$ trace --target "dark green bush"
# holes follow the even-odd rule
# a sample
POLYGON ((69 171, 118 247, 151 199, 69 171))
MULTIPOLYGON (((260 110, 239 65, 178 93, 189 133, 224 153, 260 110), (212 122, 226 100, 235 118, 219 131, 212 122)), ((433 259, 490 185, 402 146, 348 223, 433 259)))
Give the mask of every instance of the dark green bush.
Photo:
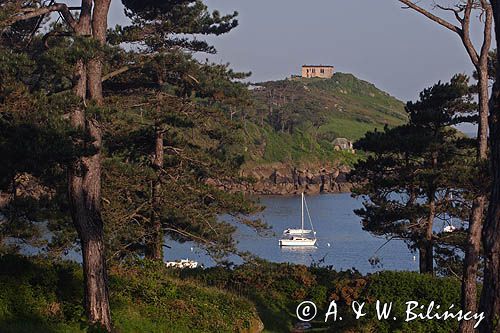
MULTIPOLYGON (((162 263, 140 262, 139 264, 112 269, 109 276, 113 323, 118 333, 155 332, 233 332, 255 325, 258 320, 253 304, 247 300, 234 294, 213 288, 209 288, 192 281, 182 281, 172 276, 162 263)), ((0 332, 5 333, 41 332, 48 333, 70 333, 88 331, 83 306, 83 287, 81 268, 78 264, 66 262, 52 263, 45 259, 10 256, 0 256, 0 332)))
MULTIPOLYGON (((447 278, 439 278, 412 272, 382 272, 364 277, 356 271, 336 272, 330 268, 312 267, 256 261, 232 268, 216 267, 207 269, 181 270, 166 269, 161 263, 142 261, 128 266, 114 267, 110 273, 111 306, 114 324, 119 333, 148 332, 233 332, 255 326, 258 314, 270 332, 288 332, 297 321, 295 310, 299 303, 305 300, 312 300, 318 306, 318 315, 312 323, 314 328, 337 332, 455 332, 458 325, 456 321, 424 320, 405 321, 406 301, 416 301, 427 306, 433 300, 445 310, 453 303, 459 309, 460 293, 460 281, 447 278), (375 309, 376 300, 386 303, 394 302, 390 320, 377 321, 375 309), (342 321, 324 323, 324 316, 332 299, 338 303, 342 321), (366 303, 367 316, 355 321, 350 304, 355 300, 366 303)), ((52 263, 43 259, 14 256, 1 256, 0 261, 0 332, 79 332, 87 330, 82 302, 83 296, 81 267, 74 263, 52 263)))
POLYGON ((213 268, 205 270, 183 272, 182 276, 196 279, 210 285, 243 294, 255 303, 266 328, 274 332, 287 332, 298 321, 295 314, 296 307, 301 301, 308 300, 312 301, 318 306, 318 315, 312 323, 314 328, 323 329, 334 332, 455 332, 458 325, 457 321, 417 320, 405 323, 406 301, 416 301, 427 306, 432 300, 441 305, 441 309, 447 309, 451 303, 458 309, 460 302, 460 282, 449 278, 441 278, 410 272, 397 272, 387 271, 364 277, 356 271, 336 272, 330 268, 312 267, 256 261, 230 270, 223 268, 213 268), (384 303, 393 302, 393 309, 389 320, 377 320, 375 306, 377 299, 384 303), (333 322, 332 316, 325 326, 324 316, 332 299, 337 301, 339 314, 343 317, 342 321, 333 322), (365 308, 367 315, 356 321, 351 306, 353 300, 366 303, 365 308), (393 320, 394 315, 398 320, 393 320))
POLYGON ((12 255, 0 256, 0 332, 71 332, 80 331, 80 323, 84 313, 81 303, 83 298, 81 273, 78 265, 71 263, 60 263, 52 264, 40 259, 29 259, 12 255))
POLYGON ((414 272, 398 272, 386 271, 370 276, 368 284, 364 293, 365 298, 370 300, 370 314, 369 319, 378 332, 426 332, 445 333, 457 331, 458 325, 457 321, 451 319, 447 321, 441 320, 423 320, 417 319, 410 322, 405 322, 406 314, 406 302, 411 301, 416 301, 425 306, 425 310, 418 310, 425 313, 428 305, 433 301, 441 306, 440 312, 447 310, 451 304, 455 304, 454 313, 460 309, 460 281, 449 278, 438 278, 425 274, 421 274, 414 272), (383 321, 379 321, 375 319, 375 300, 379 300, 383 303, 393 302, 393 309, 391 315, 391 320, 383 321), (396 316, 397 320, 392 320, 392 316, 396 316))

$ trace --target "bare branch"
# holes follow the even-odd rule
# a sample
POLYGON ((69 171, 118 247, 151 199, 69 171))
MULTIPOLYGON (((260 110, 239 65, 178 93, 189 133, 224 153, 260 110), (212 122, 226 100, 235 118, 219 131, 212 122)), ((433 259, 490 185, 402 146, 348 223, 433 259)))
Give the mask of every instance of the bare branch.
POLYGON ((443 10, 453 11, 457 20, 461 23, 461 28, 433 14, 409 0, 397 0, 425 16, 435 22, 459 35, 466 50, 474 66, 478 68, 480 60, 480 56, 474 46, 470 37, 470 25, 471 13, 474 8, 478 8, 474 0, 467 0, 466 4, 456 8, 444 7, 436 4, 435 6, 443 10), (459 16, 461 12, 463 12, 463 17, 459 16))
POLYGON ((460 12, 461 14, 464 10, 464 8, 462 7, 457 8, 445 7, 438 4, 435 4, 435 7, 445 11, 452 11, 454 14, 456 19, 462 24, 463 24, 463 17, 460 16, 460 12))
POLYGON ((16 14, 8 19, 3 23, 9 26, 15 23, 20 21, 27 20, 38 17, 54 12, 59 12, 63 17, 66 22, 71 28, 71 29, 75 30, 77 23, 70 11, 70 8, 66 4, 60 3, 56 3, 49 6, 42 7, 38 8, 23 8, 16 14))
POLYGON ((417 5, 413 2, 408 0, 397 0, 400 2, 404 4, 410 8, 422 14, 428 18, 448 29, 460 35, 461 37, 462 33, 462 29, 447 21, 433 14, 421 7, 417 5))
POLYGON ((126 65, 103 76, 102 78, 102 82, 106 81, 125 72, 126 72, 132 68, 138 67, 138 65, 126 65))
POLYGON ((42 39, 44 46, 48 49, 49 47, 48 42, 50 38, 55 37, 60 37, 71 36, 71 33, 63 31, 59 31, 53 30, 55 31, 51 31, 44 35, 42 39))

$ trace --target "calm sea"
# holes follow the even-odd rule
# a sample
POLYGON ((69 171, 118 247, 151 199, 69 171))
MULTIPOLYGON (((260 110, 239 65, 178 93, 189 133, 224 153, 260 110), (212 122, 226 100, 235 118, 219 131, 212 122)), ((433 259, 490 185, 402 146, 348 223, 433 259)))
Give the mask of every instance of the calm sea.
MULTIPOLYGON (((349 194, 326 194, 306 197, 307 202, 318 241, 316 248, 279 248, 278 241, 284 229, 291 228, 300 228, 300 218, 301 214, 300 197, 265 196, 258 199, 267 208, 257 216, 273 227, 274 235, 261 236, 249 227, 239 226, 236 236, 239 250, 248 251, 264 259, 274 262, 286 262, 309 265, 315 263, 332 266, 338 270, 354 268, 363 273, 373 272, 379 270, 418 270, 418 254, 411 252, 402 240, 392 240, 388 242, 384 237, 376 237, 363 230, 360 223, 360 218, 354 214, 353 210, 361 207, 361 200, 352 198, 349 194), (374 256, 380 260, 378 266, 372 266, 368 260, 374 256)), ((198 261, 206 266, 214 265, 213 261, 200 249, 190 243, 180 244, 165 240, 173 248, 165 250, 165 260, 189 259, 198 261)))

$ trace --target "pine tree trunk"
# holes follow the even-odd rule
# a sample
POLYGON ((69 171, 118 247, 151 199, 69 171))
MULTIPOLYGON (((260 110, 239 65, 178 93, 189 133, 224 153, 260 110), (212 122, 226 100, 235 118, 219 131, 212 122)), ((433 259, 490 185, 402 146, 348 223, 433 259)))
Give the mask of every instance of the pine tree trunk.
MULTIPOLYGON (((485 262, 483 285, 479 311, 485 312, 485 320, 479 327, 481 333, 500 332, 500 71, 496 70, 496 81, 493 87, 492 96, 490 103, 490 158, 492 174, 492 179, 491 192, 488 211, 482 233, 485 262)), ((495 25, 495 33, 497 45, 500 45, 500 4, 497 0, 492 0, 493 14, 495 25)), ((496 68, 500 68, 500 57, 496 58, 496 68)))
POLYGON ((434 199, 429 201, 430 210, 427 223, 426 222, 425 230, 424 234, 423 234, 418 246, 419 254, 419 270, 421 274, 434 274, 434 267, 433 244, 433 235, 432 231, 433 223, 435 215, 435 208, 434 199))
MULTIPOLYGON (((88 135, 90 140, 80 143, 85 147, 94 149, 95 153, 90 156, 83 157, 72 163, 68 171, 68 195, 73 222, 80 238, 82 253, 84 279, 85 309, 91 325, 98 326, 110 332, 112 328, 109 304, 109 298, 106 263, 105 259, 103 222, 101 214, 101 159, 102 137, 101 130, 97 119, 89 119, 81 105, 71 113, 71 123, 74 128, 79 129, 88 135)), ((88 97, 98 103, 102 104, 102 59, 98 57, 84 64, 82 60, 78 62, 76 71, 77 83, 74 89, 75 94, 82 99, 82 104, 88 97)), ((92 13, 92 0, 83 0, 77 35, 91 35, 104 45, 106 36, 107 18, 110 0, 95 0, 92 13)))
POLYGON ((489 98, 489 86, 488 63, 488 58, 482 60, 481 58, 481 63, 477 69, 479 77, 478 84, 479 91, 478 100, 479 105, 478 110, 479 115, 478 130, 478 150, 477 154, 478 160, 483 160, 487 159, 488 147, 488 134, 489 98))
POLYGON ((419 272, 422 274, 428 274, 433 272, 433 266, 432 243, 425 241, 419 246, 419 272))
MULTIPOLYGON (((471 216, 469 221, 469 225, 464 264, 464 270, 462 282, 462 309, 466 312, 470 311, 474 313, 477 311, 477 275, 481 244, 481 235, 483 214, 486 203, 486 199, 485 196, 480 196, 474 199, 471 216)), ((460 332, 465 333, 474 332, 475 320, 470 320, 460 322, 460 332)))
MULTIPOLYGON (((429 262, 433 263, 432 250, 432 242, 429 247, 429 242, 426 241, 426 237, 422 232, 418 236, 419 238, 416 243, 419 253, 419 272, 422 274, 428 273, 433 270, 432 263, 430 268, 429 266, 429 262)), ((415 188, 412 184, 408 191, 409 197, 406 207, 411 207, 416 204, 417 196, 415 188)), ((414 217, 410 217, 410 225, 416 225, 418 220, 414 217)), ((408 154, 405 154, 406 167, 409 165, 409 158, 408 154)))
MULTIPOLYGON (((92 59, 90 59, 87 67, 88 83, 88 89, 90 98, 100 104, 102 103, 103 96, 102 91, 102 83, 103 55, 98 51, 98 55, 92 59)), ((94 6, 91 25, 93 38, 98 41, 101 45, 105 45, 106 41, 107 25, 107 19, 111 0, 94 0, 94 6)))
MULTIPOLYGON (((485 333, 496 332, 500 332, 500 96, 499 77, 494 86, 490 122, 491 130, 490 134, 491 146, 490 156, 492 172, 492 188, 488 210, 482 234, 485 265, 482 291, 479 311, 484 312, 485 316, 485 320, 480 326, 480 332, 485 333)), ((500 31, 497 31, 497 38, 499 38, 500 31)), ((497 24, 497 30, 500 28, 497 24)), ((500 19, 497 23, 500 24, 500 19)))
POLYGON ((429 213, 426 224, 425 229, 424 238, 420 247, 420 256, 419 260, 420 266, 420 273, 430 274, 434 274, 434 267, 433 244, 433 224, 436 212, 435 201, 435 194, 433 193, 429 197, 428 206, 429 204, 429 213))
MULTIPOLYGON (((480 326, 480 332, 485 333, 496 332, 500 332, 500 86, 500 78, 498 77, 493 89, 490 123, 491 132, 490 130, 491 149, 490 156, 492 172, 492 188, 488 210, 482 234, 484 253, 485 265, 482 291, 479 311, 484 312, 485 316, 485 320, 480 326)), ((497 40, 500 36, 500 16, 496 26, 497 34, 497 40)))
MULTIPOLYGON (((484 214, 487 198, 485 195, 479 195, 473 201, 471 216, 470 215, 467 241, 465 250, 464 267, 462 282, 462 297, 461 301, 464 312, 477 312, 477 275, 481 246, 481 237, 484 214)), ((478 145, 477 160, 479 164, 487 159, 488 141, 488 118, 489 112, 488 97, 489 93, 488 80, 488 68, 487 57, 481 60, 481 62, 477 69, 479 74, 479 106, 478 145)), ((461 321, 459 329, 459 333, 474 333, 475 320, 468 321, 461 321)))
POLYGON ((93 325, 101 326, 109 331, 111 330, 111 322, 108 297, 106 264, 104 255, 103 224, 100 211, 100 156, 97 154, 90 157, 81 159, 70 169, 69 178, 69 190, 70 204, 73 221, 77 230, 81 243, 83 262, 84 279, 85 307, 89 321, 93 325))
POLYGON ((157 125, 155 143, 155 152, 153 160, 153 168, 156 170, 157 176, 152 185, 152 200, 150 221, 150 225, 147 231, 149 235, 147 238, 146 251, 146 257, 155 260, 163 260, 163 235, 161 223, 158 212, 161 208, 161 182, 164 162, 164 131, 157 125))
MULTIPOLYGON (((97 123, 91 120, 86 120, 84 110, 76 109, 71 116, 72 125, 88 133, 93 141, 82 144, 95 148, 97 152, 91 156, 81 158, 72 164, 69 170, 68 188, 70 208, 73 222, 80 238, 83 259, 85 307, 90 324, 101 326, 109 331, 111 330, 111 321, 109 307, 109 301, 107 285, 107 278, 103 236, 103 223, 101 215, 101 161, 100 152, 102 141, 101 131, 97 123)), ((79 87, 85 86, 79 83, 79 87)))

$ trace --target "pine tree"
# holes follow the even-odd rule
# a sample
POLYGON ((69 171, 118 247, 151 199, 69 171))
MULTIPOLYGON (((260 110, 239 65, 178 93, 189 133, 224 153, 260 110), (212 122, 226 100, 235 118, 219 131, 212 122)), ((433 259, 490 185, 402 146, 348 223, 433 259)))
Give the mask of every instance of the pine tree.
MULTIPOLYGON (((111 233, 117 236, 111 240, 110 247, 117 258, 135 254, 143 254, 152 259, 163 260, 164 236, 177 241, 195 241, 216 258, 222 258, 226 253, 236 251, 232 234, 235 230, 234 226, 219 220, 218 215, 222 213, 246 214, 256 209, 241 196, 225 193, 211 184, 211 180, 235 177, 243 160, 239 146, 238 125, 229 119, 237 106, 233 104, 247 93, 245 85, 232 81, 243 74, 234 73, 225 66, 200 63, 180 51, 159 54, 152 63, 147 63, 143 68, 134 70, 128 76, 109 81, 109 89, 119 89, 123 95, 117 95, 116 109, 121 110, 109 124, 120 124, 119 128, 111 128, 108 145, 111 156, 108 162, 105 191, 110 202, 106 209, 110 223, 111 233), (159 86, 157 76, 161 73, 168 73, 159 86), (128 230, 118 233, 114 229, 128 230)), ((259 223, 253 226, 259 228, 263 227, 259 223)))
POLYGON ((365 229, 376 234, 405 239, 412 248, 418 249, 420 256, 420 272, 425 273, 434 273, 434 244, 437 238, 433 231, 434 221, 440 215, 451 214, 449 202, 450 194, 454 194, 455 198, 461 197, 461 182, 454 177, 456 168, 466 164, 462 157, 470 147, 470 140, 462 139, 451 125, 474 119, 475 105, 472 101, 466 76, 454 76, 450 83, 439 83, 421 92, 419 101, 407 103, 406 109, 410 120, 408 124, 391 129, 387 128, 382 132, 369 132, 355 144, 355 148, 364 150, 370 153, 367 159, 358 163, 351 176, 359 184, 354 191, 355 196, 366 196, 365 207, 355 212, 363 218, 362 222, 365 229))

